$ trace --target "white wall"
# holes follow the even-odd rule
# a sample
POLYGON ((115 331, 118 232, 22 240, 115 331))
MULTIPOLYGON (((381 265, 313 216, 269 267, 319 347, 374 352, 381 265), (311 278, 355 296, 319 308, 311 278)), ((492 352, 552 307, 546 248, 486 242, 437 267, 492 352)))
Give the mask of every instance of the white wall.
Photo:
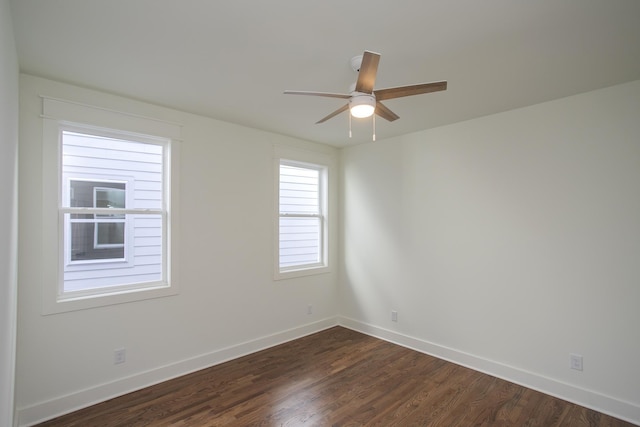
POLYGON ((493 116, 342 150, 343 257, 339 294, 336 290, 337 273, 273 282, 273 180, 272 143, 336 154, 334 149, 29 76, 22 76, 20 91, 20 239, 18 359, 16 403, 19 423, 25 425, 173 376, 332 325, 339 312, 343 324, 507 378, 640 423, 640 341, 638 336, 640 289, 640 137, 640 81, 493 116), (46 316, 41 316, 41 288, 49 279, 40 276, 42 134, 39 95, 48 95, 182 123, 181 212, 181 290, 178 296, 46 316), (568 369, 571 352, 584 355, 584 372, 568 369), (127 347, 127 363, 113 366, 113 349, 127 347), (390 310, 398 310, 398 323, 390 322, 390 310), (314 304, 314 315, 306 315, 307 304, 314 304))
MULTIPOLYGON (((18 355, 16 404, 19 424, 26 425, 119 394, 318 330, 335 324, 337 272, 273 282, 274 175, 273 144, 337 155, 335 149, 105 94, 22 74, 20 90, 20 238, 18 355), (42 136, 41 101, 40 94, 165 120, 182 124, 180 179, 180 248, 180 294, 175 296, 45 316, 41 314, 41 287, 52 285, 50 277, 42 277, 40 266, 42 225, 42 136), (127 362, 121 365, 113 365, 113 351, 121 346, 127 348, 127 362), (313 315, 307 315, 307 304, 313 304, 313 315)), ((334 229, 332 236, 332 264, 336 263, 337 234, 334 229)))
POLYGON ((0 253, 0 427, 13 426, 15 344, 16 330, 17 241, 17 180, 18 124, 18 62, 14 40, 9 0, 0 0, 0 181, 0 253))
POLYGON ((344 324, 586 405, 640 423, 640 214, 640 81, 380 142, 344 149, 342 160, 343 262, 339 297, 344 324), (569 369, 570 352, 584 356, 584 372, 569 369), (398 311, 398 322, 391 322, 390 311, 398 311))

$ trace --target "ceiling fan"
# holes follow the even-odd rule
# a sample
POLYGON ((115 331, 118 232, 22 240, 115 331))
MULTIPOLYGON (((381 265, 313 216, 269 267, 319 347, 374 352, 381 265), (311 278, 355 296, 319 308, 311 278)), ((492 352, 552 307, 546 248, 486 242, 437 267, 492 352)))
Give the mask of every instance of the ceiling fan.
MULTIPOLYGON (((356 83, 351 86, 349 94, 319 92, 309 91, 297 91, 285 90, 283 94, 305 95, 326 97, 347 99, 348 103, 320 120, 316 124, 322 123, 345 111, 350 109, 350 121, 352 116, 358 118, 370 117, 375 114, 389 121, 396 121, 400 117, 384 105, 380 101, 391 99, 427 93, 446 90, 448 82, 444 81, 373 90, 380 58, 380 54, 369 51, 365 51, 363 55, 352 58, 351 63, 352 68, 359 74, 356 83)), ((373 139, 375 140, 375 119, 373 139)))

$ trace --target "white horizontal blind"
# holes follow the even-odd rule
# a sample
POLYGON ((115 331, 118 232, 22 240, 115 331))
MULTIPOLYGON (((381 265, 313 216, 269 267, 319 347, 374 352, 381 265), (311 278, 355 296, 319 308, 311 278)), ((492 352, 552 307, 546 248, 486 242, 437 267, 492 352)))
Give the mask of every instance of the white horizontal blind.
POLYGON ((323 230, 322 193, 322 167, 303 166, 282 160, 280 164, 279 191, 279 265, 281 271, 300 268, 322 265, 323 261, 322 256, 323 252, 322 243, 323 230))

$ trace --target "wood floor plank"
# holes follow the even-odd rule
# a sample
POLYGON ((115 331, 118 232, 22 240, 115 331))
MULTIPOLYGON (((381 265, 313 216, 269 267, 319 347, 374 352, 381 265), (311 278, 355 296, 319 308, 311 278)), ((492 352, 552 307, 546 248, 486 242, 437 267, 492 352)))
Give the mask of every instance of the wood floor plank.
POLYGON ((229 426, 446 426, 545 426, 629 427, 633 425, 608 416, 467 368, 340 327, 336 327, 101 403, 41 424, 42 427, 196 426, 200 427, 229 426))

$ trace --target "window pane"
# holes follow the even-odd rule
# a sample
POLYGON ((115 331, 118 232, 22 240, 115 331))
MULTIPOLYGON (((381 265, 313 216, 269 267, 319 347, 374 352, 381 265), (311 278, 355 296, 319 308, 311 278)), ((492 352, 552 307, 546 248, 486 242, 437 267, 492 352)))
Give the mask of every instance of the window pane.
MULTIPOLYGON (((70 243, 71 261, 81 261, 96 260, 115 259, 122 260, 124 257, 124 223, 118 224, 121 229, 120 233, 116 230, 112 230, 111 237, 122 240, 121 244, 116 247, 104 247, 100 248, 95 240, 95 228, 96 224, 92 221, 88 222, 72 222, 70 229, 70 243)), ((115 224, 98 224, 101 226, 117 225, 115 224)))
POLYGON ((315 217, 303 218, 280 217, 280 268, 299 265, 314 264, 321 262, 320 255, 320 247, 321 229, 320 218, 315 217))
POLYGON ((97 229, 95 242, 96 246, 101 246, 124 245, 125 239, 125 223, 123 222, 116 223, 110 222, 100 222, 96 224, 97 229))
MULTIPOLYGON (((163 209, 163 166, 164 146, 160 144, 152 144, 65 131, 63 131, 63 174, 71 177, 89 174, 115 177, 120 176, 133 177, 135 181, 134 194, 131 200, 131 205, 126 208, 163 209)), ((94 206, 92 192, 89 198, 83 197, 81 202, 73 202, 68 206, 89 207, 94 206)), ((100 186, 104 187, 125 189, 123 183, 119 183, 120 187, 112 184, 100 186)))
POLYGON ((110 207, 117 208, 125 208, 126 186, 125 182, 118 182, 102 180, 98 181, 84 180, 76 180, 72 179, 69 183, 69 198, 68 207, 95 207, 106 208, 110 207))
MULTIPOLYGON (((116 229, 120 226, 124 226, 125 222, 117 224, 105 222, 95 223, 91 222, 71 223, 71 230, 70 234, 72 261, 86 261, 66 266, 64 273, 64 291, 88 290, 105 287, 159 281, 163 279, 163 244, 162 216, 157 214, 127 215, 126 221, 132 224, 132 243, 130 253, 125 257, 125 246, 94 248, 93 243, 95 234, 94 229, 95 225, 112 227, 116 229)), ((70 220, 70 214, 65 214, 66 220, 70 220)))
POLYGON ((291 166, 287 165, 280 165, 280 213, 314 213, 319 214, 320 209, 319 200, 319 183, 320 171, 315 169, 311 169, 291 166))
POLYGON ((103 208, 125 208, 125 193, 124 184, 121 184, 123 188, 108 188, 94 187, 94 207, 103 208))

